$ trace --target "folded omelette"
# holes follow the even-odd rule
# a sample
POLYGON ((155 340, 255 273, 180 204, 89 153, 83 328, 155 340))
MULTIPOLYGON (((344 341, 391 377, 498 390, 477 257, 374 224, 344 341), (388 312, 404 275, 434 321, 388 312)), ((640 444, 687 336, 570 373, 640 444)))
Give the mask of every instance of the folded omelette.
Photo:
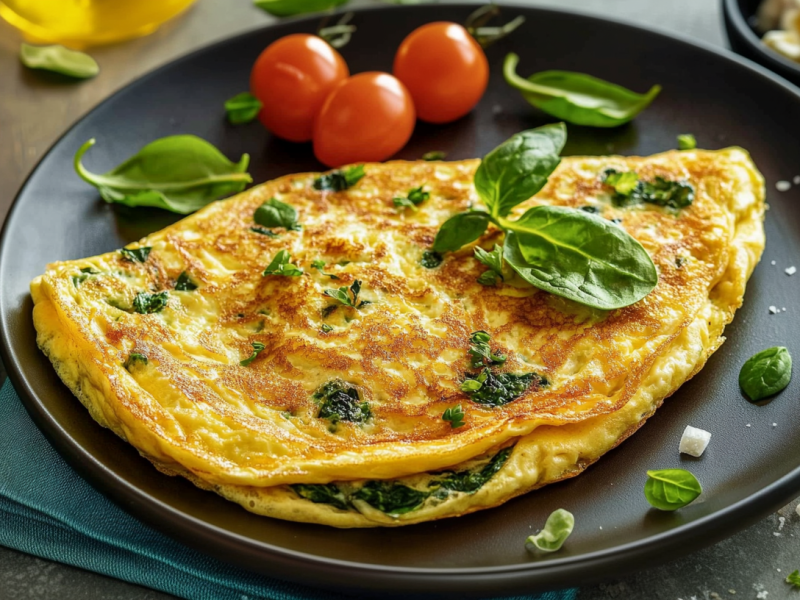
POLYGON ((611 312, 594 309, 534 288, 509 270, 495 286, 477 283, 486 267, 474 258, 475 245, 490 250, 504 235, 492 225, 477 242, 441 257, 428 252, 442 222, 478 203, 472 177, 480 161, 367 163, 361 181, 342 191, 316 190, 317 173, 285 176, 213 204, 121 251, 51 265, 31 285, 38 344, 64 382, 100 424, 113 430, 164 473, 182 476, 260 515, 345 527, 394 526, 459 515, 500 504, 519 494, 576 475, 638 429, 665 399, 696 373, 723 341, 723 329, 742 302, 745 285, 763 250, 764 184, 746 151, 734 148, 717 151, 674 151, 648 157, 566 157, 537 195, 514 209, 514 215, 541 204, 580 208, 615 222, 645 247, 658 271, 658 286, 640 302, 611 312), (603 173, 634 171, 641 180, 683 181, 694 189, 694 201, 686 208, 614 202, 603 173), (493 376, 508 392, 503 403, 484 402, 461 389, 471 372, 470 353, 481 330, 491 352, 506 357, 493 376), (273 198, 296 209, 298 226, 265 230, 254 223, 255 210, 273 198), (430 194, 418 207, 398 208, 393 200, 421 186, 430 194), (464 414, 460 426, 442 415, 457 405, 464 414))

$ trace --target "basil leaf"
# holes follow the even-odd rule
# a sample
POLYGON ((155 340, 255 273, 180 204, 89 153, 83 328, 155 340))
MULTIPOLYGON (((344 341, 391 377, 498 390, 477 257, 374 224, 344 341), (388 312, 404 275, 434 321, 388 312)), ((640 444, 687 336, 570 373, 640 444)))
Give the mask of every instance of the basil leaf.
POLYGON ((489 221, 489 214, 479 211, 474 211, 456 214, 443 223, 436 235, 432 248, 432 252, 439 253, 454 251, 480 238, 488 227, 489 221))
POLYGON ((574 526, 574 516, 570 512, 563 509, 558 509, 550 514, 543 529, 537 534, 528 537, 525 544, 528 550, 539 550, 545 552, 554 552, 560 549, 573 530, 574 526))
POLYGON ((22 43, 20 49, 20 61, 28 68, 45 70, 59 73, 69 76, 82 79, 94 77, 99 73, 99 67, 96 61, 90 56, 84 53, 68 49, 60 45, 36 46, 22 43))
POLYGON ((447 154, 442 151, 429 151, 422 155, 422 160, 427 161, 440 161, 444 159, 447 154))
POLYGON ((506 216, 517 205, 529 199, 544 187, 550 174, 554 171, 560 162, 559 154, 566 141, 566 129, 563 123, 557 123, 518 133, 486 155, 481 162, 474 176, 475 189, 493 217, 506 216))
POLYGON ((241 360, 239 364, 242 366, 249 366, 266 347, 264 343, 258 342, 253 342, 252 344, 253 350, 252 354, 248 358, 241 360))
POLYGON ((651 258, 641 244, 623 229, 597 216, 578 210, 555 206, 538 206, 529 210, 517 221, 509 223, 504 246, 504 256, 509 265, 525 280, 540 289, 594 308, 610 310, 630 305, 642 299, 654 289, 658 282, 658 274, 651 258))
POLYGON ((693 474, 682 469, 647 470, 648 479, 645 485, 644 492, 647 501, 655 508, 666 511, 673 511, 692 503, 702 492, 702 487, 693 474))
POLYGON ((136 295, 131 306, 135 312, 142 314, 148 314, 160 312, 168 305, 168 292, 165 291, 157 293, 152 293, 141 292, 136 295))
POLYGON ((188 273, 185 271, 181 273, 176 281, 174 289, 177 291, 195 291, 198 287, 198 285, 194 283, 188 273))
POLYGON ((651 103, 660 92, 660 86, 655 85, 645 94, 639 94, 620 86, 582 73, 566 71, 543 71, 530 76, 527 80, 517 75, 516 70, 519 58, 515 53, 511 53, 506 56, 503 72, 507 83, 522 92, 523 96, 530 104, 551 115, 573 124, 598 127, 615 127, 628 122, 634 118, 651 103))
POLYGON ((334 280, 338 280, 340 279, 337 275, 333 274, 325 273, 324 268, 326 264, 323 260, 315 260, 311 262, 311 267, 317 270, 321 275, 326 276, 334 280))
POLYGON ((224 105, 229 123, 235 124, 242 124, 251 122, 257 117, 264 104, 249 92, 242 92, 226 101, 224 105))
POLYGON ((99 175, 87 171, 80 161, 87 150, 96 143, 92 138, 80 147, 74 158, 74 167, 79 176, 98 189, 103 199, 110 203, 120 203, 131 207, 144 206, 153 206, 181 214, 187 214, 195 211, 223 196, 239 192, 252 180, 246 171, 250 157, 245 153, 238 163, 232 163, 214 146, 198 137, 190 135, 177 135, 159 139, 143 147, 138 153, 107 173, 99 175))
POLYGON ((795 570, 786 577, 785 582, 797 588, 800 588, 800 570, 795 570))
POLYGON ((262 274, 262 276, 278 275, 283 276, 300 277, 304 272, 296 266, 298 265, 291 264, 291 255, 287 250, 282 249, 274 257, 262 274))
POLYGON ((255 6, 274 16, 280 17, 284 17, 303 14, 307 13, 327 11, 346 3, 349 0, 254 0, 255 6))
POLYGON ((792 359, 786 347, 774 347, 759 352, 746 361, 742 367, 739 376, 739 385, 749 399, 753 402, 757 402, 778 393, 787 387, 791 379, 792 359))
POLYGON ((364 165, 358 165, 342 170, 335 170, 317 177, 313 183, 313 188, 320 191, 330 191, 337 192, 346 190, 355 185, 365 174, 364 165))
POLYGON ((367 300, 363 300, 359 301, 359 296, 361 289, 361 280, 355 280, 349 289, 345 286, 340 287, 337 290, 329 289, 324 290, 324 295, 336 299, 344 305, 359 309, 367 305, 371 304, 371 302, 367 300))
POLYGON ((141 247, 134 249, 123 248, 119 250, 124 260, 131 262, 145 263, 153 247, 141 247))
POLYGON ((697 148, 697 143, 694 135, 690 134, 681 134, 677 136, 678 148, 680 150, 691 150, 697 148))
POLYGON ((464 421, 465 413, 462 409, 461 404, 456 406, 447 408, 442 415, 442 420, 449 422, 452 429, 458 428, 464 425, 464 421))
POLYGON ((410 208, 415 211, 417 210, 416 206, 420 204, 429 198, 430 193, 423 190, 424 186, 420 186, 409 190, 407 197, 394 197, 393 202, 394 206, 399 209, 410 208))
POLYGON ((420 264, 425 268, 429 269, 433 269, 438 267, 442 264, 443 260, 442 255, 436 252, 427 250, 424 251, 420 260, 420 264))
POLYGON ((476 260, 489 267, 491 269, 485 272, 476 280, 483 285, 491 286, 496 284, 498 277, 501 281, 504 280, 502 273, 503 263, 503 253, 502 248, 496 243, 492 252, 486 252, 482 247, 476 247, 474 250, 476 260))
MULTIPOLYGON (((257 224, 268 228, 275 227, 283 227, 289 230, 299 230, 300 226, 297 221, 298 216, 295 208, 288 204, 282 202, 273 197, 261 205, 254 213, 254 219, 257 224)), ((263 233, 261 230, 257 232, 263 233)))

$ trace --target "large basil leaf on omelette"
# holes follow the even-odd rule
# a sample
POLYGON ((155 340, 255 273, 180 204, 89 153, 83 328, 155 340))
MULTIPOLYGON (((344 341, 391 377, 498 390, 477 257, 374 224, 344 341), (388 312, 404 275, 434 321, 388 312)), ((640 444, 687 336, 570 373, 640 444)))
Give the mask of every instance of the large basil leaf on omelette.
POLYGON ((518 220, 512 223, 513 231, 507 231, 504 247, 504 256, 509 265, 525 280, 538 288, 594 308, 609 310, 627 306, 643 298, 654 289, 658 281, 658 274, 652 259, 639 242, 618 226, 604 219, 586 212, 558 206, 539 206, 530 209, 518 220))
POLYGON ((98 189, 103 199, 111 203, 118 203, 133 207, 148 206, 160 208, 181 214, 189 214, 222 197, 242 191, 253 180, 246 171, 249 163, 249 155, 244 153, 238 163, 231 162, 213 145, 198 137, 190 135, 176 135, 158 139, 146 145, 136 154, 115 168, 103 174, 95 174, 88 171, 81 162, 82 157, 96 142, 92 139, 83 144, 74 157, 74 167, 79 176, 98 189))

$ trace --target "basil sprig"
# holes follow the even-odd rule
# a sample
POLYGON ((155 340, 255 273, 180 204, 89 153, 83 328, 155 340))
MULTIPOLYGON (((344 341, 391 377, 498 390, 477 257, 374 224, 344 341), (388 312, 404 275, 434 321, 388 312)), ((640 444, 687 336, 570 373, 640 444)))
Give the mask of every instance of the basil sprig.
POLYGON ((654 289, 658 281, 657 271, 647 251, 622 228, 594 214, 566 207, 544 205, 531 208, 515 221, 507 218, 512 209, 540 191, 560 161, 559 154, 566 140, 565 124, 553 124, 519 133, 485 156, 474 177, 475 189, 489 212, 474 210, 454 215, 441 226, 431 249, 436 252, 454 251, 480 238, 491 222, 505 232, 503 258, 520 277, 535 287, 594 308, 608 310, 624 307, 639 301, 654 289))
POLYGON ((745 362, 741 369, 739 376, 739 385, 749 399, 754 403, 774 395, 786 388, 791 381, 792 359, 786 347, 772 347, 757 353, 745 362))
POLYGON ((560 549, 573 530, 575 521, 573 514, 564 509, 558 509, 550 514, 543 529, 537 534, 529 536, 526 540, 526 547, 529 551, 538 550, 544 552, 554 552, 560 549))
POLYGON ((80 177, 97 188, 102 198, 110 203, 120 203, 131 207, 146 206, 156 207, 182 214, 189 214, 222 197, 242 191, 253 180, 246 171, 250 157, 244 153, 238 163, 232 163, 213 145, 198 137, 191 135, 176 135, 158 139, 146 145, 136 154, 115 168, 103 174, 95 174, 88 171, 81 162, 82 156, 96 143, 93 138, 83 144, 74 157, 74 168, 80 177))
POLYGON ((242 92, 227 100, 224 104, 228 120, 232 124, 242 124, 251 122, 257 117, 263 105, 260 100, 248 92, 242 92))
POLYGON ((530 104, 551 115, 573 124, 598 127, 615 127, 628 122, 634 118, 651 103, 660 92, 660 86, 655 85, 645 94, 639 94, 618 85, 578 72, 550 70, 536 73, 525 79, 516 74, 516 68, 519 61, 518 55, 511 53, 506 56, 503 71, 507 83, 521 92, 523 96, 530 104))
POLYGON ((96 76, 99 72, 99 67, 96 61, 88 54, 68 49, 60 45, 36 46, 22 43, 20 50, 20 60, 27 68, 45 70, 55 72, 75 78, 84 79, 96 76))
POLYGON ((262 274, 263 277, 274 275, 298 277, 303 275, 303 271, 296 265, 291 263, 291 254, 286 250, 282 248, 274 257, 262 274))
POLYGON ((278 17, 284 17, 316 12, 328 11, 348 2, 348 0, 254 0, 254 5, 271 15, 278 17))
POLYGON ((647 501, 655 508, 666 511, 673 511, 681 508, 693 502, 702 492, 702 487, 694 475, 688 471, 680 469, 647 470, 648 479, 645 485, 644 492, 647 501))

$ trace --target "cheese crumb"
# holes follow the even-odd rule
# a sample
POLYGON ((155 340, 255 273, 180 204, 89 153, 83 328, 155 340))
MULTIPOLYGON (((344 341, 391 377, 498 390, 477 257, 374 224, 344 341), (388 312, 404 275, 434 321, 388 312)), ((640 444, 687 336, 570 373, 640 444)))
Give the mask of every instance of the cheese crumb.
POLYGON ((776 306, 772 305, 770 306, 769 307, 769 313, 772 314, 777 314, 778 312, 778 310, 776 306))
POLYGON ((711 433, 707 431, 697 428, 691 426, 687 426, 684 431, 680 441, 679 452, 688 454, 695 457, 700 457, 707 447, 711 437, 711 433))
POLYGON ((750 428, 751 426, 751 424, 749 423, 745 425, 747 426, 746 427, 750 428))
POLYGON ((772 423, 772 427, 777 427, 777 423, 772 423))
POLYGON ((796 267, 795 266, 791 266, 785 269, 785 273, 790 276, 796 273, 797 271, 796 267))
POLYGON ((788 191, 791 187, 791 183, 788 181, 782 180, 777 182, 776 182, 775 186, 778 191, 783 192, 788 191))

